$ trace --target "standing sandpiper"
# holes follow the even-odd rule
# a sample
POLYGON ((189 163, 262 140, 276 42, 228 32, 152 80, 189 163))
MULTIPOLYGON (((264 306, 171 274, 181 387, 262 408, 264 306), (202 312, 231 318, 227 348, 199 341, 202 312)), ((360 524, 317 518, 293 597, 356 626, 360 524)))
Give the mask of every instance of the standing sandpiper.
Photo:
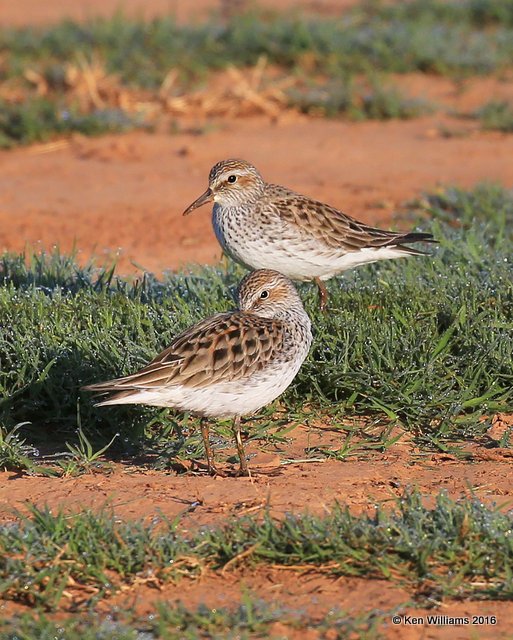
POLYGON ((236 261, 252 269, 269 268, 277 270, 294 280, 314 280, 319 287, 322 309, 327 304, 327 291, 323 281, 353 267, 381 260, 426 254, 403 245, 420 241, 435 242, 431 233, 400 233, 378 229, 357 221, 335 208, 292 191, 284 187, 265 182, 256 168, 247 161, 232 159, 219 162, 210 171, 208 189, 183 212, 185 216, 209 201, 214 201, 212 218, 215 234, 223 249, 236 261))
MULTIPOLYGON (((290 280, 278 272, 270 270, 259 270, 251 273, 242 280, 238 292, 239 310, 215 315, 187 329, 175 338, 171 345, 140 371, 126 377, 84 387, 88 391, 112 394, 96 405, 141 404, 163 407, 172 407, 180 411, 188 411, 202 417, 234 418, 233 428, 240 464, 239 475, 250 475, 240 433, 240 417, 255 412, 278 397, 291 383, 308 354, 312 340, 311 323, 294 286, 290 280)), ((207 421, 201 419, 201 428, 209 474, 216 474, 207 421)))

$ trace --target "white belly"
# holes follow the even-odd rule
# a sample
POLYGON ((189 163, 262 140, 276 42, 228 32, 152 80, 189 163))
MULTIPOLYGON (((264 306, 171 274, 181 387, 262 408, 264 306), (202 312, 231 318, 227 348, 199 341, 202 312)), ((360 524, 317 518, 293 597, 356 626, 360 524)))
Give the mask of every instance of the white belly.
POLYGON ((326 280, 346 270, 362 265, 386 259, 393 259, 410 255, 403 250, 393 247, 369 248, 348 252, 343 249, 327 247, 316 238, 300 236, 290 225, 260 225, 248 223, 241 227, 230 224, 227 210, 222 211, 217 205, 213 212, 213 226, 218 240, 225 251, 236 261, 252 269, 273 269, 282 273, 293 280, 310 280, 314 278, 326 280))
POLYGON ((133 395, 117 399, 106 400, 100 405, 129 404, 142 404, 163 407, 171 407, 181 411, 187 411, 201 416, 222 418, 226 417, 241 416, 253 413, 274 400, 290 385, 308 352, 309 344, 305 344, 304 353, 293 362, 280 363, 256 373, 249 378, 245 378, 238 381, 216 383, 207 387, 193 388, 177 385, 168 386, 158 389, 144 389, 134 390, 133 395))

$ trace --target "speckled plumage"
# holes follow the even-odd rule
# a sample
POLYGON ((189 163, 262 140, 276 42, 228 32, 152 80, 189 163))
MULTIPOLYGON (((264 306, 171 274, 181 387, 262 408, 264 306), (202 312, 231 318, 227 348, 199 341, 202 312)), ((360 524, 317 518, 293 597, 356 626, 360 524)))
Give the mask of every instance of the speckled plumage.
MULTIPOLYGON (((240 310, 214 315, 187 329, 175 338, 171 345, 140 371, 125 377, 84 387, 86 390, 109 395, 97 405, 130 404, 143 404, 174 408, 204 417, 238 417, 254 412, 274 400, 289 386, 307 355, 312 341, 311 324, 293 284, 281 274, 270 270, 261 270, 250 273, 241 283, 238 294, 240 310)), ((241 458, 241 471, 247 471, 237 422, 235 434, 241 458)), ((215 471, 208 448, 208 432, 205 443, 209 469, 215 471)))
POLYGON ((212 219, 215 232, 222 247, 233 259, 250 268, 273 268, 295 280, 315 280, 325 292, 322 282, 356 265, 424 253, 403 245, 420 241, 434 242, 430 233, 401 233, 378 229, 357 221, 334 207, 294 192, 284 187, 265 182, 255 167, 243 160, 227 160, 218 163, 210 170, 208 190, 185 210, 184 215, 210 201, 214 201, 212 219))

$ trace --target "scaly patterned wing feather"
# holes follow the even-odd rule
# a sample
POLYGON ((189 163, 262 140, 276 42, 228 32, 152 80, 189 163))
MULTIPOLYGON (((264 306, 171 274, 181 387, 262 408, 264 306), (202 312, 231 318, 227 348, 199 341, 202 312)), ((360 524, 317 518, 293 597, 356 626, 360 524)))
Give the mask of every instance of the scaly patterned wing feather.
POLYGON ((213 316, 191 327, 176 337, 172 344, 139 372, 119 379, 83 387, 87 390, 101 392, 156 388, 168 385, 182 385, 195 388, 203 387, 218 382, 236 380, 247 376, 259 370, 275 357, 283 346, 284 328, 281 322, 242 312, 231 312, 213 316))
MULTIPOLYGON (((301 233, 314 236, 328 247, 338 249, 342 248, 349 252, 353 252, 365 248, 377 248, 419 241, 433 241, 432 235, 428 233, 400 233, 378 229, 359 222, 335 208, 323 203, 303 196, 278 185, 268 184, 260 204, 262 215, 273 208, 282 220, 297 227, 301 233)), ((421 253, 402 246, 406 252, 421 253)))

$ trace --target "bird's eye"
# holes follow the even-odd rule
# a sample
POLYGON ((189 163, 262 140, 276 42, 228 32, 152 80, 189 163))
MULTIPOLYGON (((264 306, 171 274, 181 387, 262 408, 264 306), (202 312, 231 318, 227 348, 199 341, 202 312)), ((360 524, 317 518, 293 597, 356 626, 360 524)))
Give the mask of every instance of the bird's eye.
POLYGON ((269 292, 266 290, 265 290, 261 292, 260 297, 262 299, 267 299, 269 296, 269 292))
POLYGON ((232 184, 236 182, 237 178, 237 176, 235 175, 230 175, 227 179, 228 183, 230 183, 232 184))

